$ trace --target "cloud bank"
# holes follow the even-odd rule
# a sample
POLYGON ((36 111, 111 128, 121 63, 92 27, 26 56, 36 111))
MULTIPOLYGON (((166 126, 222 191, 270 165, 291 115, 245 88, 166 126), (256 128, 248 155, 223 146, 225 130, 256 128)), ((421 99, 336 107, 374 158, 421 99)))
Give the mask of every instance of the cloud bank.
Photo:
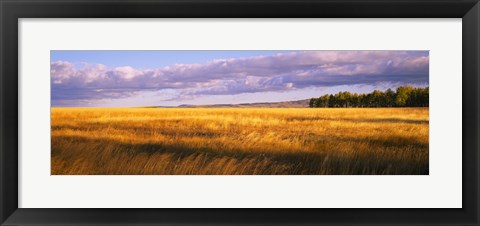
POLYGON ((373 85, 381 83, 404 84, 428 84, 429 66, 429 58, 428 51, 303 51, 267 56, 260 56, 244 58, 219 59, 204 63, 194 64, 177 64, 162 68, 144 69, 139 69, 129 66, 111 68, 101 64, 86 64, 78 65, 73 62, 63 61, 51 62, 51 75, 52 101, 62 102, 69 101, 81 101, 125 98, 144 91, 174 90, 179 98, 192 97, 202 95, 229 95, 247 93, 256 93, 268 91, 283 91, 296 90, 311 87, 329 87, 343 85, 373 85))

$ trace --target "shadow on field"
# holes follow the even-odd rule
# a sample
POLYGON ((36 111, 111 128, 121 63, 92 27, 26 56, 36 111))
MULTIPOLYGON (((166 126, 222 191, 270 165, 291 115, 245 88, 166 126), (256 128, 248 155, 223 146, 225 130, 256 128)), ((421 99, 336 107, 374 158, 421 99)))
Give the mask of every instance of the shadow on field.
MULTIPOLYGON (((406 119, 393 118, 335 118, 336 121, 341 122, 343 121, 359 123, 396 123, 415 124, 429 124, 429 120, 406 119)), ((298 117, 290 117, 286 120, 289 121, 316 121, 320 120, 331 121, 333 120, 333 118, 323 117, 310 117, 300 116, 298 117)))
POLYGON ((346 118, 344 119, 340 119, 343 120, 360 123, 397 123, 416 124, 429 124, 429 120, 422 120, 408 119, 388 118, 374 118, 360 119, 350 118, 346 118))
MULTIPOLYGON (((353 150, 349 153, 328 150, 308 151, 283 151, 247 150, 234 147, 218 148, 192 146, 187 144, 137 143, 121 142, 113 139, 91 138, 76 136, 52 136, 52 173, 57 175, 70 174, 139 174, 181 175, 190 174, 215 175, 227 174, 256 175, 348 175, 371 174, 402 174, 411 175, 428 174, 428 153, 426 153, 427 159, 415 159, 415 156, 404 156, 397 153, 393 154, 389 151, 377 151, 353 150)), ((393 148, 406 146, 403 139, 392 140, 394 141, 368 140, 373 145, 393 148)), ((332 142, 351 142, 356 143, 365 142, 365 139, 357 139, 334 137, 332 142)), ((413 143, 421 148, 425 148, 424 144, 413 143)))
POLYGON ((378 138, 374 139, 370 138, 354 137, 329 136, 324 136, 325 139, 330 142, 336 142, 340 143, 345 142, 355 143, 355 145, 364 144, 366 143, 373 148, 381 148, 385 149, 387 148, 392 149, 396 149, 400 150, 407 147, 411 147, 420 150, 428 150, 430 144, 423 142, 419 141, 413 138, 402 137, 398 136, 399 137, 394 137, 390 136, 385 138, 378 138))

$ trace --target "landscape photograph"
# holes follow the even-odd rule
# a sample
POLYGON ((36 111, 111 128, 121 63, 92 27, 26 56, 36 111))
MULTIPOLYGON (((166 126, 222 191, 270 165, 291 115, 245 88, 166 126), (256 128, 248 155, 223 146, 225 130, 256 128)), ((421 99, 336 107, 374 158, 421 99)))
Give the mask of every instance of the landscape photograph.
POLYGON ((51 50, 50 56, 51 114, 51 175, 429 175, 429 51, 421 50, 341 50, 337 51, 309 50, 51 50))

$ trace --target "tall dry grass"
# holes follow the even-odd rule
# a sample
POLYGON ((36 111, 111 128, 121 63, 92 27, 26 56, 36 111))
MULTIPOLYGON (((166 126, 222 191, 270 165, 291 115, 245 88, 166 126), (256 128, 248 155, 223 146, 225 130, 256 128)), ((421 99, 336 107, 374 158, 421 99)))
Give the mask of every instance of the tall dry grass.
POLYGON ((428 174, 429 164, 429 108, 345 109, 307 109, 295 108, 287 109, 257 108, 238 109, 188 108, 157 109, 151 108, 108 109, 52 108, 51 141, 51 173, 57 175, 99 174, 103 175, 126 174, 148 174, 171 175, 199 174, 206 175, 237 175, 286 175, 301 174, 308 175, 329 174, 333 175, 350 174, 428 174))

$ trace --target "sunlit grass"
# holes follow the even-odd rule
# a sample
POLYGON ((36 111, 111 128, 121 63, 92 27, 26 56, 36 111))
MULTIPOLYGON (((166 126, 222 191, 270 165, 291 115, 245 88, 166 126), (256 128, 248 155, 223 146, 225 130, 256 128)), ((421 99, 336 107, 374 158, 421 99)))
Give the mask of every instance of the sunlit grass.
POLYGON ((176 108, 166 109, 144 108, 113 108, 109 109, 75 108, 52 108, 52 174, 58 175, 83 174, 148 174, 171 175, 200 174, 241 174, 245 175, 260 174, 266 175, 279 174, 288 175, 297 174, 428 174, 429 120, 428 108, 400 108, 312 109, 292 108, 288 109, 264 108, 176 108))

